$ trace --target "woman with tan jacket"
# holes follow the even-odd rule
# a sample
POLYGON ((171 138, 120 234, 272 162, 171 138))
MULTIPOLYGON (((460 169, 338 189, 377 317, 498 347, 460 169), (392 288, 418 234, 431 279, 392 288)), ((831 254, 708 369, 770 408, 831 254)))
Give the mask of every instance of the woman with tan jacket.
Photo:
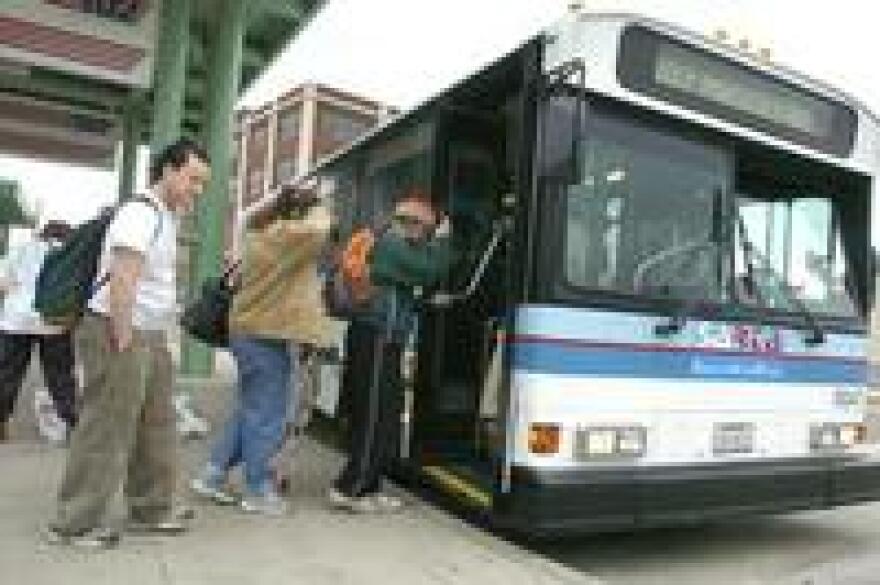
POLYGON ((215 441, 208 461, 201 475, 191 483, 196 492, 221 504, 232 504, 236 501, 226 490, 227 473, 240 462, 244 466, 245 494, 240 506, 244 511, 272 515, 284 514, 286 508, 273 480, 271 460, 282 444, 286 422, 293 417, 287 406, 297 401, 291 399, 291 381, 297 361, 294 357, 302 345, 324 345, 330 333, 329 322, 324 313, 317 268, 317 262, 333 223, 332 215, 310 192, 288 189, 248 214, 243 242, 243 261, 238 275, 239 287, 232 304, 229 320, 230 346, 238 371, 236 402, 224 429, 215 441))

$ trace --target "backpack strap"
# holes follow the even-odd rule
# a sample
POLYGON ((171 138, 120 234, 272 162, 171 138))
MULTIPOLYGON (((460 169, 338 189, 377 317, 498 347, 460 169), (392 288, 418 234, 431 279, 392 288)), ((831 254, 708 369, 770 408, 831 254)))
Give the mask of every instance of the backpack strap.
POLYGON ((117 205, 116 214, 127 204, 133 202, 138 202, 146 204, 153 209, 156 214, 157 220, 150 242, 151 245, 155 244, 158 239, 161 229, 163 220, 161 211, 154 200, 142 194, 137 194, 117 205))
MULTIPOLYGON (((139 194, 119 203, 115 208, 113 212, 113 217, 110 222, 114 221, 117 215, 126 204, 134 202, 138 202, 143 203, 150 207, 155 211, 157 221, 150 242, 151 246, 155 244, 158 239, 161 229, 163 220, 161 212, 155 201, 145 195, 139 194)), ((104 286, 108 283, 111 275, 109 271, 95 283, 92 289, 92 295, 96 294, 104 286)))

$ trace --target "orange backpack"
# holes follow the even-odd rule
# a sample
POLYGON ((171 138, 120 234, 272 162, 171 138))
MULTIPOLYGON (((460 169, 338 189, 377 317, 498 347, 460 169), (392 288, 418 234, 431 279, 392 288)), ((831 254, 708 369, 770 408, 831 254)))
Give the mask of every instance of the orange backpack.
POLYGON ((341 253, 340 262, 340 271, 351 295, 351 299, 355 305, 362 304, 370 298, 373 289, 370 279, 370 269, 369 264, 370 254, 375 243, 375 235, 371 229, 365 227, 354 232, 341 253))
POLYGON ((376 238, 374 231, 367 226, 354 231, 345 245, 334 256, 331 267, 326 276, 323 293, 325 303, 328 314, 341 319, 348 319, 363 309, 372 297, 374 290, 370 280, 370 257, 376 238))

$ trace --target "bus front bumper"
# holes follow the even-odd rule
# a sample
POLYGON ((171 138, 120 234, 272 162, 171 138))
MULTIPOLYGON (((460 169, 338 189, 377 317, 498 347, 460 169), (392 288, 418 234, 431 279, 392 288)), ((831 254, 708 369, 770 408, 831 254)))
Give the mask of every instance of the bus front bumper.
POLYGON ((499 525, 517 532, 546 536, 575 532, 594 532, 702 522, 751 514, 824 508, 880 499, 880 456, 817 457, 797 459, 728 462, 720 464, 628 467, 557 468, 513 467, 510 492, 497 497, 495 510, 499 525))

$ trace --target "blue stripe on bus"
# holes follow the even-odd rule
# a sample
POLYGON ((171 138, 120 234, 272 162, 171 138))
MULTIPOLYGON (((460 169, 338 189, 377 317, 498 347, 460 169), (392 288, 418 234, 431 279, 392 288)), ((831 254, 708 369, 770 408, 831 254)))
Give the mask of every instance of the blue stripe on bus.
POLYGON ((513 367, 518 370, 559 375, 626 378, 733 380, 748 382, 818 383, 855 385, 867 383, 867 362, 848 359, 809 358, 805 356, 800 359, 783 359, 753 354, 738 355, 671 349, 664 351, 641 351, 634 348, 624 349, 568 343, 563 340, 556 342, 545 338, 539 341, 533 340, 514 341, 513 367))
MULTIPOLYGON (((655 326, 669 322, 669 316, 631 313, 594 309, 529 305, 518 308, 516 335, 544 337, 552 339, 579 340, 601 343, 635 345, 633 346, 661 344, 682 350, 711 349, 725 346, 731 351, 754 353, 732 340, 734 327, 745 325, 754 330, 754 325, 712 321, 688 320, 681 332, 670 339, 657 337, 655 326)), ((825 342, 819 346, 811 346, 805 343, 803 332, 775 326, 757 327, 760 332, 759 338, 772 341, 780 355, 803 357, 825 357, 864 360, 867 350, 867 340, 865 335, 827 332, 825 342)))

